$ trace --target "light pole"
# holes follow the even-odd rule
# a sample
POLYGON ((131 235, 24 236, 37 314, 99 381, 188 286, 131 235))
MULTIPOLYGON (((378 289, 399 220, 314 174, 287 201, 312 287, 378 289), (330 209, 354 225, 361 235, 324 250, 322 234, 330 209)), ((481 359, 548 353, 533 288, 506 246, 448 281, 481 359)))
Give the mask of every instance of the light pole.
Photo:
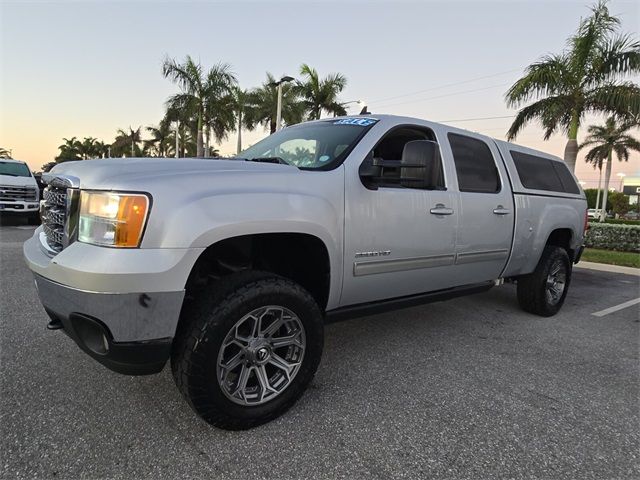
POLYGON ((616 175, 620 177, 620 186, 619 190, 622 194, 623 190, 623 184, 624 178, 626 175, 625 173, 621 172, 616 175))
POLYGON ((275 82, 271 82, 269 85, 277 87, 277 100, 276 123, 276 131, 280 130, 281 126, 282 116, 282 85, 287 82, 292 82, 290 81, 296 80, 292 77, 288 76, 283 76, 280 80, 275 82))
POLYGON ((354 101, 349 101, 341 103, 343 107, 350 104, 355 103, 357 103, 361 109, 359 114, 362 115, 368 113, 367 110, 367 103, 363 100, 352 100, 354 101))

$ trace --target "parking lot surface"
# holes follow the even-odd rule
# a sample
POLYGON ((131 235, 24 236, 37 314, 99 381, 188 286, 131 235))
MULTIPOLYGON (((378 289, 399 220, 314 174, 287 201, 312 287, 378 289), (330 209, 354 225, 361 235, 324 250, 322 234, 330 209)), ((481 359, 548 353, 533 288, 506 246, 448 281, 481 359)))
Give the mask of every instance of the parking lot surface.
POLYGON ((196 417, 174 387, 169 368, 152 377, 128 377, 112 373, 85 355, 63 333, 46 331, 47 318, 38 301, 31 276, 22 259, 22 242, 32 234, 33 226, 1 226, 0 231, 0 449, 2 478, 275 478, 347 478, 351 479, 424 478, 640 478, 639 360, 640 326, 638 304, 599 316, 592 314, 640 297, 638 277, 576 268, 573 283, 563 310, 553 318, 539 318, 518 310, 514 285, 505 285, 480 295, 327 325, 324 358, 309 391, 286 415, 266 425, 243 433, 216 430, 196 417))

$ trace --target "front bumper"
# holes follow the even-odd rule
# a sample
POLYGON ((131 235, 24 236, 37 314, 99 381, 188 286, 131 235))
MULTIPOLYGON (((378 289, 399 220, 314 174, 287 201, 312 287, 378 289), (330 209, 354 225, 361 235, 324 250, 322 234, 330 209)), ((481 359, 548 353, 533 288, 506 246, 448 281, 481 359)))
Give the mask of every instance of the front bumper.
POLYGON ((31 214, 38 213, 39 209, 39 204, 37 201, 29 202, 12 202, 0 201, 0 213, 27 214, 31 214))
POLYGON ((190 271, 201 250, 195 249, 109 249, 75 242, 53 257, 47 254, 40 241, 41 227, 23 246, 25 261, 34 274, 39 297, 51 320, 49 328, 61 328, 87 353, 102 364, 115 371, 128 374, 145 374, 160 371, 168 358, 172 339, 175 334, 184 297, 184 287, 190 271))
POLYGON ((164 331, 164 337, 158 327, 165 325, 176 325, 185 292, 171 292, 128 294, 108 294, 78 290, 57 283, 35 274, 35 281, 40 299, 51 320, 49 329, 61 329, 77 343, 79 347, 93 358, 110 369, 119 373, 134 375, 142 375, 160 372, 169 357, 174 330, 164 331), (145 339, 134 341, 114 341, 114 331, 122 337, 145 339))

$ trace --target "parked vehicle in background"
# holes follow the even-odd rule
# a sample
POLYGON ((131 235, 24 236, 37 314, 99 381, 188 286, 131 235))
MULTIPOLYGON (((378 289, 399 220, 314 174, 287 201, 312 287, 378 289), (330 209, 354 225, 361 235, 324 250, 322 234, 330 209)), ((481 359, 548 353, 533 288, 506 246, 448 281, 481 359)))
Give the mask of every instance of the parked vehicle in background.
POLYGON ((323 347, 323 325, 326 317, 348 317, 485 291, 505 281, 517 281, 517 295, 522 309, 544 317, 556 314, 564 303, 571 279, 572 267, 582 253, 587 210, 585 196, 562 160, 547 154, 441 124, 411 118, 382 115, 323 119, 286 128, 253 145, 236 159, 116 159, 62 163, 43 176, 46 183, 41 226, 24 246, 25 259, 35 276, 39 296, 50 318, 49 329, 62 329, 90 356, 117 372, 132 374, 158 373, 170 357, 175 382, 193 409, 210 424, 229 429, 251 428, 284 413, 302 394, 318 368, 323 347))
POLYGON ((39 191, 40 199, 41 197, 42 199, 43 195, 44 188, 46 188, 46 184, 42 181, 42 173, 35 173, 34 175, 39 191))
POLYGON ((39 201, 40 197, 37 183, 28 166, 25 162, 12 159, 0 159, 0 213, 25 216, 32 222, 38 222, 39 201))
POLYGON ((600 217, 601 213, 601 209, 590 208, 589 210, 588 208, 588 214, 587 214, 589 219, 595 219, 600 217))

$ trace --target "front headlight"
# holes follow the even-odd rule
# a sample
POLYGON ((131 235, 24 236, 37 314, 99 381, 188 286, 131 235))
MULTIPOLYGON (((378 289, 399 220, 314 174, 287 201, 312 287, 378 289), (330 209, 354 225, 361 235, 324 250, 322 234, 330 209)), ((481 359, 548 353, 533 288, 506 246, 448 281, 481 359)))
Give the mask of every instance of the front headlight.
POLYGON ((81 191, 80 206, 78 241, 97 245, 134 248, 140 245, 141 240, 149 209, 149 197, 144 194, 131 194, 91 191, 81 191))

